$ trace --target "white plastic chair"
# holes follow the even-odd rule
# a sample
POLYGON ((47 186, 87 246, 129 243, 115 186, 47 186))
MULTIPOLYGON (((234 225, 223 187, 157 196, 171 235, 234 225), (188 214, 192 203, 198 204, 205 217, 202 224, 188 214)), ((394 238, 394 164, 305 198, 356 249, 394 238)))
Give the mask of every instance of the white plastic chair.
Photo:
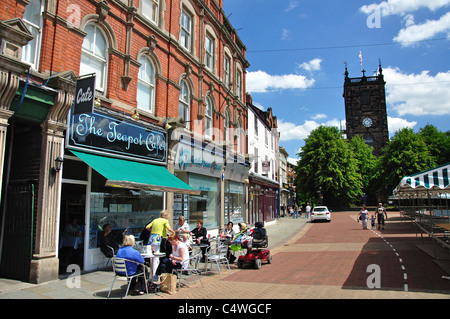
POLYGON ((200 250, 199 252, 192 256, 188 259, 186 268, 174 269, 173 269, 171 273, 176 272, 178 280, 177 287, 178 291, 180 289, 181 281, 183 272, 187 273, 187 275, 193 274, 200 275, 199 279, 202 285, 202 287, 204 287, 203 283, 201 280, 201 272, 198 268, 200 261, 202 253, 200 250))
POLYGON ((112 283, 107 297, 109 298, 114 283, 117 278, 127 281, 127 289, 124 298, 126 298, 128 294, 129 289, 132 279, 143 276, 144 278, 146 291, 148 294, 148 288, 146 271, 146 267, 144 264, 134 261, 121 258, 113 257, 112 260, 113 270, 115 274, 114 278, 112 283), (134 264, 140 265, 143 271, 141 273, 139 270, 134 274, 130 275, 128 274, 126 264, 127 262, 132 263, 136 263, 134 264))
POLYGON ((227 246, 225 245, 220 245, 217 250, 217 254, 209 255, 207 256, 208 262, 215 262, 218 268, 219 273, 220 277, 222 277, 220 267, 221 264, 226 264, 230 272, 230 276, 232 274, 231 271, 228 261, 227 256, 227 246))

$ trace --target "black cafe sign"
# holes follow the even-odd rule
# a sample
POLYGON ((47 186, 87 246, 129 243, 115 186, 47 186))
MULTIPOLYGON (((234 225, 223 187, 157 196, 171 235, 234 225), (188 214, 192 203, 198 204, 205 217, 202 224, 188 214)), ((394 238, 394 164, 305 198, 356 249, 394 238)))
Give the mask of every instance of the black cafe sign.
POLYGON ((164 131, 153 128, 146 127, 98 113, 94 113, 72 114, 71 115, 68 131, 70 135, 67 141, 68 147, 72 149, 90 151, 98 153, 107 153, 120 157, 131 158, 135 160, 139 160, 160 163, 167 163, 167 135, 164 131))
POLYGON ((76 87, 76 94, 74 100, 73 114, 89 113, 93 112, 94 105, 95 91, 95 84, 96 78, 95 74, 93 75, 89 75, 81 77, 77 80, 76 87))

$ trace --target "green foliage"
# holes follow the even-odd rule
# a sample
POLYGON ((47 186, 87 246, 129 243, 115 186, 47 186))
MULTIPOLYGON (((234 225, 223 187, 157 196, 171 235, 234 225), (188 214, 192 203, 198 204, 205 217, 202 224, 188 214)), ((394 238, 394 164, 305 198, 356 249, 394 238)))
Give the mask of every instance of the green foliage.
POLYGON ((386 199, 404 176, 412 174, 450 162, 450 134, 441 132, 431 125, 428 125, 415 134, 409 127, 398 131, 383 150, 383 155, 377 158, 372 154, 372 147, 367 146, 361 137, 354 137, 351 141, 344 139, 338 128, 322 126, 311 132, 299 154, 300 159, 296 168, 296 182, 298 198, 331 206, 336 206, 360 204, 362 194, 367 193, 372 200, 386 199))

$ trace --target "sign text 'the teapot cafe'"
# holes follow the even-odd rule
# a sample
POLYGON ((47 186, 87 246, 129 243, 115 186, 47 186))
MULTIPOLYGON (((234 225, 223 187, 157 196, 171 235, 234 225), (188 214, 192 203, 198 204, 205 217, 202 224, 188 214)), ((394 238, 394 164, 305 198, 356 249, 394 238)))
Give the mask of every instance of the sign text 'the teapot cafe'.
POLYGON ((94 112, 72 115, 71 120, 69 125, 70 135, 68 142, 68 147, 80 150, 111 153, 117 156, 126 157, 160 163, 166 163, 167 159, 167 144, 166 133, 158 130, 141 126, 94 112))

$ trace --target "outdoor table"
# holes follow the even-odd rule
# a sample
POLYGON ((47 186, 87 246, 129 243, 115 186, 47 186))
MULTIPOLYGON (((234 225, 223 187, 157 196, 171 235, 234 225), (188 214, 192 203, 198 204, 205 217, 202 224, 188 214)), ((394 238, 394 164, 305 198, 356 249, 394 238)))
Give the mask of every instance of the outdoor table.
POLYGON ((149 253, 145 251, 140 253, 142 254, 141 255, 144 259, 144 260, 148 259, 149 261, 148 263, 150 267, 150 274, 149 276, 150 282, 153 282, 153 258, 158 258, 162 257, 166 255, 165 253, 149 253))

